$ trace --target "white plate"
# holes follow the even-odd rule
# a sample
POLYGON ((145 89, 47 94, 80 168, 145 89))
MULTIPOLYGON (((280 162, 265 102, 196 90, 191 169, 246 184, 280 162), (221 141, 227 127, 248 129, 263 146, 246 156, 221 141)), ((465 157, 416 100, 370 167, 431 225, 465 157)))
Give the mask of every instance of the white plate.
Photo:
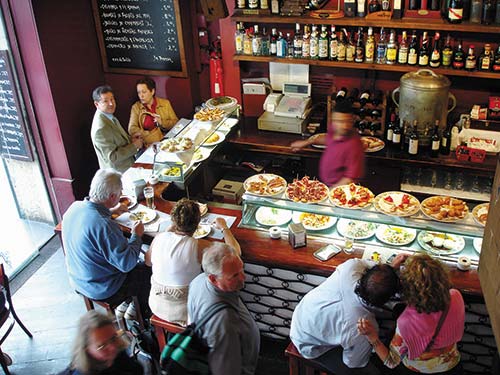
POLYGON ((398 191, 388 191, 380 194, 376 196, 373 202, 375 209, 385 214, 392 216, 397 216, 404 217, 413 215, 417 213, 420 209, 420 204, 418 200, 414 196, 407 193, 402 192, 398 191), (401 208, 402 201, 405 196, 407 196, 412 205, 401 208), (392 202, 387 202, 386 199, 390 199, 388 198, 392 199, 392 202))
POLYGON ((342 236, 346 236, 351 237, 354 239, 367 239, 373 236, 377 229, 377 224, 369 222, 347 219, 340 219, 337 224, 337 230, 342 236))
POLYGON ((332 227, 337 222, 337 218, 332 216, 315 214, 307 213, 296 211, 292 212, 292 219, 294 223, 302 223, 305 229, 309 230, 316 231, 327 229, 332 227), (324 217, 324 222, 318 223, 317 225, 311 224, 315 217, 324 217), (308 223, 302 216, 305 215, 313 215, 311 223, 308 223))
POLYGON ((246 179, 243 184, 244 189, 247 193, 259 196, 272 196, 276 195, 281 194, 286 190, 287 184, 286 180, 280 176, 273 174, 269 174, 265 173, 251 176, 246 179), (260 194, 258 190, 252 190, 252 186, 257 187, 260 191, 264 190, 264 192, 260 194), (277 185, 270 188, 269 185, 271 181, 277 185))
POLYGON ((141 220, 143 224, 147 224, 151 222, 156 219, 157 215, 157 211, 144 207, 140 207, 130 213, 129 218, 132 222, 133 221, 141 220))
POLYGON ((375 137, 369 136, 365 136, 361 137, 363 143, 363 139, 365 139, 367 141, 373 141, 377 142, 377 145, 373 147, 367 147, 365 150, 364 146, 364 142, 363 144, 364 152, 367 153, 371 153, 376 152, 382 150, 385 146, 385 145, 384 141, 379 139, 375 137))
POLYGON ((401 246, 409 244, 415 240, 416 234, 416 230, 412 228, 408 228, 396 226, 380 225, 376 231, 376 235, 377 239, 384 243, 397 246, 401 246))
POLYGON ((128 203, 127 206, 127 207, 129 210, 136 206, 137 205, 137 201, 135 197, 130 195, 122 195, 120 198, 120 203, 123 203, 126 199, 128 203))
POLYGON ((326 145, 320 144, 312 144, 310 145, 314 148, 321 149, 326 149, 326 145))
POLYGON ((475 221, 479 224, 483 226, 484 226, 486 225, 487 217, 485 222, 480 221, 479 216, 483 215, 484 214, 488 215, 489 205, 489 203, 483 203, 474 207, 472 211, 472 215, 475 221))
POLYGON ((205 160, 209 157, 211 153, 209 149, 199 147, 194 153, 191 162, 192 164, 201 162, 205 160), (199 158, 196 157, 199 155, 199 158))
POLYGON ((255 214, 255 218, 258 223, 262 225, 269 226, 280 226, 286 224, 291 220, 292 216, 292 212, 288 210, 281 209, 268 207, 259 207, 255 214))
POLYGON ((225 140, 225 136, 224 133, 217 131, 216 131, 206 139, 202 145, 202 146, 206 146, 210 147, 218 144, 224 141, 225 140), (209 144, 208 139, 214 135, 215 134, 220 138, 213 142, 210 142, 209 144))
POLYGON ((193 233, 193 238, 198 239, 204 238, 204 237, 208 236, 211 232, 212 228, 210 224, 199 224, 194 234, 193 233))
POLYGON ((193 145, 193 141, 189 138, 183 137, 177 137, 175 138, 168 138, 163 140, 160 145, 160 148, 163 152, 175 154, 188 152, 192 149, 193 145), (191 141, 191 146, 188 148, 183 148, 185 147, 180 148, 180 143, 184 141, 184 140, 187 142, 191 141), (162 148, 166 144, 167 144, 171 145, 172 149, 172 151, 166 150, 168 149, 162 148))
POLYGON ((474 238, 473 241, 473 246, 477 253, 481 253, 482 244, 483 240, 482 238, 474 238))
POLYGON ((420 246, 424 249, 434 254, 441 255, 446 255, 458 253, 464 249, 465 245, 465 241, 463 237, 458 235, 439 232, 427 231, 422 231, 417 235, 417 240, 420 246), (435 237, 436 235, 444 240, 453 240, 454 244, 452 249, 448 249, 443 246, 437 247, 427 240, 427 236, 429 236, 429 239, 435 237))

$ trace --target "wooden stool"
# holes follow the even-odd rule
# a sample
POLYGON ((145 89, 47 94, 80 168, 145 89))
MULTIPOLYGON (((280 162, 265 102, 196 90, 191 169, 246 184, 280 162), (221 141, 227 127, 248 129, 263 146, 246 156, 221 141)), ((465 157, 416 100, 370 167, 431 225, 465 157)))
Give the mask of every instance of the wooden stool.
POLYGON ((288 358, 289 364, 289 375, 301 375, 299 374, 312 375, 316 374, 323 375, 335 375, 327 369, 326 369, 318 363, 316 363, 305 358, 300 354, 292 342, 288 346, 285 351, 285 356, 289 357, 288 358))
POLYGON ((178 324, 166 321, 153 314, 150 320, 150 322, 154 327, 159 346, 161 352, 166 345, 167 341, 167 333, 171 333, 175 334, 184 331, 185 327, 178 324))

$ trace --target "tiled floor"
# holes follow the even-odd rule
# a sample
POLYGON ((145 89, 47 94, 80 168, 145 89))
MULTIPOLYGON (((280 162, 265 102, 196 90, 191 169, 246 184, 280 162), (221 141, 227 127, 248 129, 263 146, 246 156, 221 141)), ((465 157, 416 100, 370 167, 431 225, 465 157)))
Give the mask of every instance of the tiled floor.
MULTIPOLYGON (((85 312, 84 304, 69 286, 62 250, 58 249, 54 255, 16 292, 13 298, 14 305, 19 316, 34 336, 31 341, 17 324, 2 346, 2 349, 12 357, 14 362, 10 369, 13 375, 21 375, 56 374, 67 366, 71 353, 71 345, 73 341, 79 316, 85 312)), ((289 373, 283 354, 285 343, 278 343, 263 340, 261 353, 265 354, 260 359, 257 375, 262 374, 284 375, 289 373)))

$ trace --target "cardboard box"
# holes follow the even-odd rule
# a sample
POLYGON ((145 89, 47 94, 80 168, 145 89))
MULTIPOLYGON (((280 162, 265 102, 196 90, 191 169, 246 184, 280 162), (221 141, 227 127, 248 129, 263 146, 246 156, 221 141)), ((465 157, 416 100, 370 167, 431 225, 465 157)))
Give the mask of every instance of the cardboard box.
POLYGON ((213 189, 212 193, 215 199, 223 202, 228 203, 240 204, 242 196, 244 192, 243 183, 235 181, 221 179, 213 189))

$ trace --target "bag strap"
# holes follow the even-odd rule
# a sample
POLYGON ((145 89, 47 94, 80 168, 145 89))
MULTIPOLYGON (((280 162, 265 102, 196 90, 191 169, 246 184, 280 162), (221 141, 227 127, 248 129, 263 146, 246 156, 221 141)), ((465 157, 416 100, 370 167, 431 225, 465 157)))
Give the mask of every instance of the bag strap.
POLYGON ((210 319, 218 312, 226 308, 232 308, 236 311, 231 305, 225 302, 219 302, 210 306, 207 310, 205 314, 199 321, 195 323, 197 331, 200 328, 210 319))
POLYGON ((445 309, 442 313, 439 321, 436 327, 436 329, 433 336, 424 351, 425 352, 426 352, 431 349, 433 345, 435 340, 441 329, 448 312, 450 307, 451 301, 447 304, 445 309))

